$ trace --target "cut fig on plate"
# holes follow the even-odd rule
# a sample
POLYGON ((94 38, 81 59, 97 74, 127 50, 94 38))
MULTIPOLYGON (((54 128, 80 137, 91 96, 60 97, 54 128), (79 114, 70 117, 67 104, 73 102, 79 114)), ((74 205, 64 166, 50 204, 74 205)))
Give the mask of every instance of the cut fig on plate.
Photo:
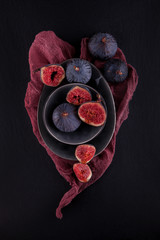
POLYGON ((94 156, 96 151, 96 148, 92 145, 86 144, 81 145, 77 146, 75 151, 75 155, 78 161, 79 161, 84 164, 88 163, 94 156))
POLYGON ((105 123, 107 116, 106 110, 105 109, 101 103, 97 102, 86 102, 80 106, 78 110, 78 114, 81 120, 86 123, 88 124, 96 127, 101 126, 105 123))
POLYGON ((59 85, 65 77, 65 72, 63 67, 59 65, 47 65, 49 66, 45 66, 41 68, 40 74, 42 82, 46 85, 49 86, 55 87, 59 85))
POLYGON ((90 92, 85 88, 79 87, 80 86, 76 86, 72 88, 68 93, 66 99, 66 101, 74 105, 81 105, 81 104, 92 100, 92 97, 90 92))
POLYGON ((84 182, 84 183, 89 181, 92 176, 92 172, 90 168, 87 164, 77 163, 76 162, 73 166, 73 170, 76 176, 80 182, 84 182))
POLYGON ((80 119, 78 117, 77 110, 75 106, 68 103, 64 103, 62 104, 61 104, 55 108, 52 115, 52 119, 54 124, 60 131, 65 132, 72 132, 76 130, 80 125, 81 123, 80 119))

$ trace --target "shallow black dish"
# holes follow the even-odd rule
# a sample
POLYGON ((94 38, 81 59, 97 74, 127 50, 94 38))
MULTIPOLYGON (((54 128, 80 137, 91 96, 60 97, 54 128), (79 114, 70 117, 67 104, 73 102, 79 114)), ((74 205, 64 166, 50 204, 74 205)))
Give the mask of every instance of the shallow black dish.
MULTIPOLYGON (((111 139, 114 132, 115 127, 115 123, 116 117, 114 100, 109 86, 105 79, 100 72, 94 65, 90 63, 92 68, 92 75, 91 80, 86 84, 97 90, 102 96, 103 97, 107 107, 107 120, 105 125, 103 129, 100 134, 90 141, 86 143, 90 144, 93 144, 96 148, 96 155, 100 154, 107 146, 109 143, 111 139)), ((43 119, 43 112, 44 106, 48 97, 56 88, 45 86, 44 87, 41 94, 41 95, 38 108, 38 124, 40 133, 43 139, 46 144, 50 149, 52 151, 57 155, 63 158, 71 160, 76 160, 75 155, 74 156, 76 145, 75 146, 63 143, 60 142, 50 135, 45 126, 43 119)), ((68 59, 61 64, 64 68, 65 70, 67 63, 72 59, 68 59)), ((61 85, 59 86, 61 86, 68 83, 66 79, 64 79, 61 85)))
MULTIPOLYGON (((76 87, 74 86, 86 87, 88 88, 92 96, 92 100, 95 101, 97 100, 97 95, 99 94, 96 90, 89 86, 83 84, 73 83, 71 84, 67 84, 59 87, 54 90, 48 98, 44 106, 43 114, 43 118, 46 129, 48 130, 51 135, 59 141, 63 143, 74 145, 78 145, 90 141, 95 137, 101 132, 105 125, 104 123, 102 126, 98 127, 91 126, 83 122, 81 122, 81 124, 77 130, 73 132, 63 132, 57 129, 52 120, 52 114, 54 109, 59 105, 65 102, 66 102, 66 97, 71 88, 76 87)), ((102 103, 106 110, 106 105, 104 100, 102 98, 102 103)), ((77 107, 77 113, 78 111, 78 105, 77 107)))

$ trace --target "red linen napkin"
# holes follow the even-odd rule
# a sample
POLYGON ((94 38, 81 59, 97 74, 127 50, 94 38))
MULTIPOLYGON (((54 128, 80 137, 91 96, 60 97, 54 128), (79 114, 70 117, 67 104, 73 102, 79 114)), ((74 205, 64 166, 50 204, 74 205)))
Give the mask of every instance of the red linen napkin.
MULTIPOLYGON (((88 183, 82 183, 78 181, 73 171, 73 165, 76 161, 71 161, 61 158, 57 156, 46 146, 41 137, 38 129, 37 120, 37 108, 43 85, 40 79, 40 73, 33 71, 45 65, 49 64, 53 64, 60 63, 67 59, 74 57, 75 51, 73 46, 57 37, 54 32, 50 31, 43 31, 36 35, 35 39, 30 48, 29 53, 29 57, 30 73, 31 79, 28 85, 25 97, 25 106, 31 121, 33 131, 39 142, 46 150, 48 154, 53 161, 59 173, 68 181, 71 186, 70 190, 64 194, 56 210, 56 214, 57 218, 62 218, 62 214, 61 209, 70 203, 72 200, 78 194, 101 177, 109 166, 112 161, 115 152, 116 136, 121 125, 123 121, 127 119, 129 111, 129 102, 132 98, 134 92, 136 88, 138 81, 138 77, 136 71, 132 66, 128 64, 128 68, 129 72, 127 79, 123 82, 117 84, 109 83, 115 102, 116 110, 116 124, 115 131, 111 140, 107 148, 99 155, 93 158, 89 164, 93 174, 92 177, 88 183)), ((81 42, 81 53, 80 58, 85 59, 92 62, 96 67, 100 69, 103 67, 104 61, 96 60, 90 56, 87 45, 88 45, 88 38, 83 38, 81 42)), ((126 61, 125 57, 121 50, 118 48, 115 58, 119 58, 126 61)))

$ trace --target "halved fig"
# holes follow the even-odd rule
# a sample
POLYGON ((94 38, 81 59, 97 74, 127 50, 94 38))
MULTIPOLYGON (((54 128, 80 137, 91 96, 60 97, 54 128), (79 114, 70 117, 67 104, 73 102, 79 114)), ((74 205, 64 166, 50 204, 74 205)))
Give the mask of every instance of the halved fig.
POLYGON ((41 70, 40 74, 42 82, 46 85, 54 87, 58 86, 62 81, 65 77, 65 72, 63 67, 59 65, 48 65, 50 66, 45 66, 41 68, 41 70))
POLYGON ((73 166, 73 170, 76 176, 80 182, 84 182, 84 183, 89 181, 92 176, 92 172, 90 168, 87 164, 77 163, 76 162, 73 166))
POLYGON ((88 163, 94 156, 96 151, 96 148, 92 145, 86 144, 81 145, 77 146, 75 151, 75 155, 78 161, 79 161, 84 164, 88 163))
POLYGON ((102 104, 98 102, 86 102, 80 106, 78 110, 78 114, 81 120, 86 123, 88 124, 96 127, 101 126, 105 123, 107 116, 107 114, 102 104))
POLYGON ((90 93, 87 89, 77 86, 73 87, 68 93, 66 99, 66 101, 72 104, 77 105, 81 105, 81 104, 92 100, 92 97, 90 93))

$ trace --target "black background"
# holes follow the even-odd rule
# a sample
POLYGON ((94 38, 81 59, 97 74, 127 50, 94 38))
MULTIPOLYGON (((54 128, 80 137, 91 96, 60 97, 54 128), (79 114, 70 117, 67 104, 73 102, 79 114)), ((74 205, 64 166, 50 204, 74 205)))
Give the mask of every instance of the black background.
POLYGON ((160 148, 159 141, 160 126, 159 122, 160 110, 160 87, 159 54, 160 46, 159 41, 160 25, 158 1, 141 0, 77 1, 37 1, 4 1, 0 3, 0 94, 0 240, 11 239, 80 239, 115 239, 119 240, 148 239, 160 239, 160 167, 159 152, 160 148), (70 187, 66 181, 60 176, 50 158, 37 140, 32 131, 30 120, 24 107, 24 98, 27 85, 30 78, 28 59, 29 48, 36 34, 44 30, 53 30, 61 38, 76 46, 78 57, 81 38, 100 31, 111 33, 117 40, 119 46, 124 52, 128 62, 136 68, 139 76, 139 83, 131 103, 129 118, 123 124, 117 137, 116 152, 112 164, 100 180, 88 188, 74 199, 70 205, 63 209, 64 218, 59 221, 55 216, 55 210, 62 196, 70 187))

